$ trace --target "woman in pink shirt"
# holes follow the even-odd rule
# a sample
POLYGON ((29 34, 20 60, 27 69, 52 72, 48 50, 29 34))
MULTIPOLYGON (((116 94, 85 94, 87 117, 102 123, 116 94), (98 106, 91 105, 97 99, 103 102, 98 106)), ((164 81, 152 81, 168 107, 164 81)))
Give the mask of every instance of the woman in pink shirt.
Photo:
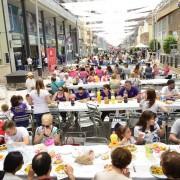
POLYGON ((81 80, 86 80, 88 77, 88 72, 84 69, 86 68, 82 67, 79 73, 79 76, 81 80))
POLYGON ((107 75, 107 71, 104 71, 102 78, 101 76, 101 81, 104 82, 105 82, 109 81, 109 77, 110 78, 108 74, 107 75))
POLYGON ((73 78, 76 78, 74 77, 78 76, 78 71, 74 69, 71 69, 69 72, 69 76, 73 78))
POLYGON ((103 71, 99 65, 98 68, 96 70, 96 74, 101 80, 101 78, 103 75, 103 71))
POLYGON ((164 71, 164 75, 167 76, 169 75, 170 69, 169 64, 166 64, 163 70, 164 71))
POLYGON ((154 64, 153 67, 153 71, 152 71, 154 79, 158 74, 159 76, 159 67, 158 69, 157 64, 154 64))

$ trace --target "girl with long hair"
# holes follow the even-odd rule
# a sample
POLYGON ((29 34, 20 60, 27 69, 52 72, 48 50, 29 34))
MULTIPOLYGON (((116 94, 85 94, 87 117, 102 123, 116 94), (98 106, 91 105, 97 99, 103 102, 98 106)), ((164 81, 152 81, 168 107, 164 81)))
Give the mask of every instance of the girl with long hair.
POLYGON ((29 94, 29 98, 28 96, 27 99, 30 105, 33 105, 33 109, 34 117, 36 121, 37 126, 40 126, 41 124, 41 119, 42 115, 49 112, 48 104, 52 103, 51 102, 50 96, 48 91, 46 90, 42 79, 40 79, 36 80, 36 82, 35 89, 31 91, 30 96, 29 94))
POLYGON ((137 142, 137 144, 143 144, 157 142, 161 139, 159 138, 164 135, 164 132, 159 126, 155 120, 156 116, 152 111, 144 111, 141 115, 137 124, 134 129, 134 137, 136 138, 137 142))

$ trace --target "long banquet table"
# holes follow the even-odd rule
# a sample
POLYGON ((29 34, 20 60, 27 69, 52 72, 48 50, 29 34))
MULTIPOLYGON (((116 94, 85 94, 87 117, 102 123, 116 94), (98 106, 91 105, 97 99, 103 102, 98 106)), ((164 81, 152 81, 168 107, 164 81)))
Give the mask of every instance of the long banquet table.
MULTIPOLYGON (((77 179, 92 179, 97 172, 102 171, 104 170, 104 166, 111 163, 110 157, 108 160, 102 160, 102 155, 105 154, 109 154, 110 156, 111 149, 107 148, 109 147, 105 145, 82 146, 75 146, 67 145, 65 146, 51 146, 47 148, 47 151, 50 152, 54 151, 56 153, 61 155, 63 162, 63 164, 69 164, 73 167, 74 171, 74 174, 77 179), (85 152, 89 150, 93 150, 95 153, 95 160, 93 161, 93 165, 83 165, 77 164, 75 161, 75 157, 81 152, 85 152)), ((153 180, 155 179, 150 172, 150 166, 159 164, 160 160, 160 154, 152 154, 154 155, 150 157, 152 158, 147 158, 145 151, 145 147, 143 146, 137 146, 137 150, 133 154, 133 158, 131 163, 129 166, 130 171, 130 175, 133 180, 145 180, 143 179, 149 180, 153 180)), ((27 166, 29 164, 31 164, 32 159, 35 154, 35 146, 25 146, 23 147, 18 147, 14 149, 19 151, 22 152, 24 160, 24 164, 20 171, 17 172, 17 176, 18 175, 25 178, 23 179, 27 179, 26 174, 24 170, 27 166)), ((57 177, 57 175, 59 180, 63 178, 67 176, 66 175, 62 173, 63 174, 57 174, 55 171, 55 167, 58 165, 53 164, 52 167, 51 176, 53 177, 57 177)), ((180 152, 180 146, 173 146, 171 145, 170 147, 172 151, 173 150, 180 152)), ((4 169, 3 168, 3 160, 1 160, 0 163, 0 170, 4 169)), ((6 155, 8 151, 1 151, 1 155, 2 154, 6 155)))
MULTIPOLYGON (((68 87, 66 88, 75 90, 78 89, 79 87, 83 87, 85 89, 97 89, 95 88, 99 89, 103 88, 104 83, 105 84, 109 84, 109 81, 105 81, 107 82, 93 82, 85 84, 79 83, 81 84, 75 85, 71 84, 66 86, 68 87)), ((164 85, 166 84, 168 80, 166 79, 148 79, 146 80, 140 80, 140 85, 164 85)), ((125 82, 125 80, 121 80, 121 84, 124 84, 125 82)))
MULTIPOLYGON (((113 103, 105 104, 102 100, 102 103, 100 104, 96 104, 98 103, 94 101, 86 102, 88 103, 76 101, 75 102, 74 106, 71 105, 71 102, 67 101, 68 102, 60 102, 58 106, 59 111, 64 112, 73 112, 88 111, 87 103, 97 106, 97 109, 100 111, 108 111, 125 110, 139 110, 141 109, 139 103, 137 103, 137 100, 133 99, 135 100, 129 100, 128 103, 120 102, 122 103, 113 103)), ((166 107, 170 109, 177 110, 175 109, 180 109, 180 99, 178 100, 177 100, 171 104, 167 104, 162 102, 164 105, 166 107)))

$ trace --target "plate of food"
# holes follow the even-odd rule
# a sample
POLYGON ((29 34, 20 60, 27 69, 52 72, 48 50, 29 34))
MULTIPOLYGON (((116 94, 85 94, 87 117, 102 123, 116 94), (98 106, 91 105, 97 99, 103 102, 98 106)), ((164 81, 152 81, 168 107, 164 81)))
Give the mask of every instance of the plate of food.
POLYGON ((132 144, 128 145, 122 146, 123 148, 129 150, 130 152, 134 152, 138 149, 137 148, 134 144, 132 144))
POLYGON ((102 154, 101 157, 102 160, 108 160, 110 158, 109 153, 104 153, 106 154, 102 154))
POLYGON ((54 154, 56 155, 52 158, 53 164, 62 164, 63 163, 62 156, 59 154, 54 154))
POLYGON ((148 145, 150 149, 151 148, 154 152, 159 153, 163 152, 167 150, 168 150, 168 146, 166 144, 162 143, 158 143, 160 142, 156 143, 150 144, 148 145))
POLYGON ((0 161, 3 160, 5 156, 3 155, 5 154, 0 154, 0 161))
POLYGON ((63 164, 58 164, 55 168, 55 172, 59 174, 66 173, 64 172, 65 166, 64 164, 63 164))
POLYGON ((6 144, 2 144, 4 145, 0 145, 0 151, 7 150, 7 148, 6 144))
POLYGON ((65 169, 65 165, 63 164, 59 164, 55 166, 54 169, 55 174, 57 177, 57 179, 63 179, 67 178, 67 175, 64 170, 65 169))
POLYGON ((155 165, 154 165, 150 167, 150 171, 153 176, 159 179, 167 179, 167 178, 164 174, 161 166, 155 165))

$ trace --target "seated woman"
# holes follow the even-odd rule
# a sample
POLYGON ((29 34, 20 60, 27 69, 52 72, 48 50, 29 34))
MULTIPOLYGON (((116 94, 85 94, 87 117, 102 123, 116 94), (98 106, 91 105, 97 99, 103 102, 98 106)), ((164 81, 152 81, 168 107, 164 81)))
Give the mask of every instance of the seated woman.
POLYGON ((95 73, 93 71, 89 73, 89 78, 88 76, 87 82, 95 82, 95 73))
POLYGON ((180 179, 180 153, 179 153, 175 151, 168 151, 164 152, 161 156, 161 163, 160 163, 162 167, 163 172, 167 177, 169 180, 173 180, 177 179, 176 180, 180 179))
POLYGON ((159 112, 159 111, 163 112, 167 112, 167 109, 161 101, 160 103, 157 99, 156 101, 156 93, 154 89, 149 89, 146 91, 146 95, 145 99, 141 100, 140 105, 140 106, 142 110, 142 112, 146 110, 149 110, 155 113, 159 112))
POLYGON ((119 79, 118 79, 116 74, 112 74, 110 81, 110 84, 109 82, 111 89, 112 89, 116 91, 118 90, 121 84, 119 79))
POLYGON ((152 71, 153 77, 154 78, 160 74, 159 69, 157 66, 157 64, 154 64, 153 67, 152 71))
POLYGON ((86 81, 88 77, 89 74, 88 73, 85 69, 86 68, 82 67, 79 72, 79 76, 81 80, 86 81))
POLYGON ((104 171, 96 173, 94 180, 119 180, 117 179, 124 180, 130 180, 129 175, 130 175, 129 171, 127 167, 131 162, 132 158, 131 152, 123 148, 119 147, 112 152, 111 157, 112 166, 106 168, 104 171))
POLYGON ((4 177, 1 179, 6 180, 22 180, 21 178, 15 175, 17 171, 19 171, 22 167, 24 163, 23 161, 23 157, 21 153, 17 151, 13 151, 15 152, 9 152, 6 157, 5 156, 3 171, 4 169, 4 177))
POLYGON ((102 99, 106 98, 111 99, 111 90, 110 92, 111 89, 109 85, 107 84, 106 83, 103 87, 103 91, 102 89, 101 94, 102 99))
POLYGON ((36 129, 36 131, 34 140, 34 144, 38 144, 43 143, 46 145, 53 145, 51 144, 59 145, 60 143, 60 136, 59 131, 57 127, 53 126, 53 117, 49 112, 48 114, 44 114, 42 117, 42 125, 36 129))
POLYGON ((105 72, 104 70, 103 75, 101 78, 101 81, 104 82, 110 81, 109 80, 109 76, 106 70, 105 72))
POLYGON ((124 145, 135 144, 136 142, 136 141, 132 135, 130 128, 126 125, 127 126, 120 126, 115 132, 118 136, 120 141, 120 145, 124 145))
POLYGON ((103 75, 103 69, 102 71, 101 66, 97 66, 99 67, 96 69, 96 74, 99 78, 100 80, 103 75))
MULTIPOLYGON (((14 119, 19 116, 23 117, 24 116, 26 115, 27 106, 26 104, 22 102, 22 98, 19 97, 21 96, 17 96, 13 95, 11 98, 11 111, 13 114, 13 119, 14 119)), ((22 117, 19 121, 15 121, 17 127, 23 126, 24 127, 28 127, 29 123, 29 119, 27 115, 26 119, 25 116, 22 120, 22 117)))
MULTIPOLYGON (((103 87, 103 90, 101 92, 101 96, 103 100, 110 99, 111 99, 111 91, 109 90, 111 90, 109 85, 107 84, 106 83, 103 87)), ((110 113, 114 113, 111 111, 103 111, 101 115, 101 118, 103 122, 105 118, 107 115, 108 117, 110 113)))
MULTIPOLYGON (((58 92, 55 93, 52 99, 54 101, 61 102, 65 101, 69 101, 70 99, 70 94, 68 93, 68 89, 64 87, 60 87, 58 91, 58 92), (66 89, 66 93, 65 91, 66 89)), ((68 113, 64 112, 60 112, 61 118, 62 116, 62 121, 65 122, 66 120, 66 114, 68 113)))
POLYGON ((157 142, 161 139, 159 138, 164 135, 164 130, 160 129, 160 128, 156 121, 155 122, 156 114, 151 111, 144 111, 141 115, 139 121, 135 127, 134 130, 134 136, 137 142, 137 144, 143 144, 157 142))

